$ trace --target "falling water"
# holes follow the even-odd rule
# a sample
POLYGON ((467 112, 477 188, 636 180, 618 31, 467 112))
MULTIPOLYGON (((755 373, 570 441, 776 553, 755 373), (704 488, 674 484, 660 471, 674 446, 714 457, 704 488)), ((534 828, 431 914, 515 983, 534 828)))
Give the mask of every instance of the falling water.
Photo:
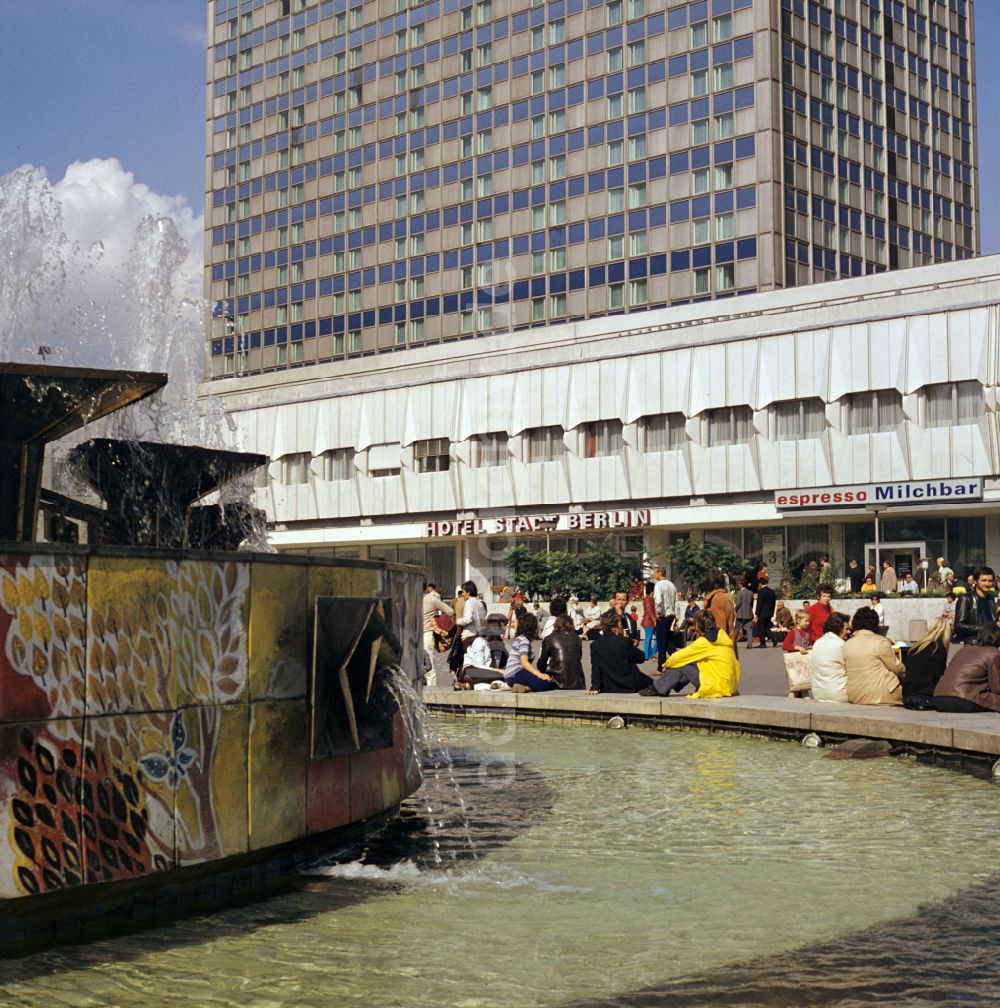
MULTIPOLYGON (((236 433, 217 400, 197 397, 204 376, 206 304, 185 295, 191 271, 184 268, 190 251, 172 218, 147 216, 136 225, 123 255, 95 240, 88 248, 68 235, 64 206, 43 172, 22 168, 0 179, 0 361, 168 373, 168 385, 160 392, 89 427, 79 437, 106 436, 131 440, 203 445, 215 449, 239 449, 236 433)), ((46 484, 73 497, 88 492, 65 459, 74 439, 51 446, 46 484)), ((249 501, 253 492, 250 478, 224 490, 222 501, 249 501)), ((263 532, 254 537, 254 548, 268 549, 263 532)))

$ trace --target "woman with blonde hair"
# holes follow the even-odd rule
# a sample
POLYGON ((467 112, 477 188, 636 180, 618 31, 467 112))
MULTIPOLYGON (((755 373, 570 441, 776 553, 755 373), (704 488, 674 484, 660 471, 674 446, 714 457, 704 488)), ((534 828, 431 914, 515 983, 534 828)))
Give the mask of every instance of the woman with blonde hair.
POLYGON ((932 701, 934 689, 946 669, 953 625, 947 618, 939 617, 931 622, 926 634, 908 650, 905 660, 906 677, 903 682, 903 702, 906 707, 919 710, 934 709, 932 701))

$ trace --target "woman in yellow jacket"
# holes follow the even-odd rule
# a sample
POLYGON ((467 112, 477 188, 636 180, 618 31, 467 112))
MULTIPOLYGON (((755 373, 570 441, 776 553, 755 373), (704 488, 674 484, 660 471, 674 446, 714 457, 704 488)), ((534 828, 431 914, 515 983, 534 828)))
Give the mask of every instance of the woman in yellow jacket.
POLYGON ((733 648, 733 642, 724 630, 718 628, 713 614, 705 609, 697 613, 693 621, 696 636, 692 643, 670 655, 664 664, 664 673, 655 678, 649 688, 639 691, 642 696, 666 696, 675 689, 679 691, 690 682, 696 688, 691 698, 709 698, 735 696, 738 692, 740 666, 733 648))

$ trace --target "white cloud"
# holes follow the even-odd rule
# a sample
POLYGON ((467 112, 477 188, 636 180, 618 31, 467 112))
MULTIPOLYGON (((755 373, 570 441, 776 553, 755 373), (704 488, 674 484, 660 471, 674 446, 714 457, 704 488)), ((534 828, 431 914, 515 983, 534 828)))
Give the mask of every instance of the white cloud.
POLYGON ((44 170, 28 166, 0 178, 0 341, 0 360, 38 361, 38 346, 52 346, 51 364, 170 372, 171 423, 196 427, 194 397, 203 372, 206 346, 202 294, 203 220, 182 197, 159 195, 126 171, 117 159, 97 159, 70 165, 62 179, 51 184, 44 170))
POLYGON ((135 179, 133 174, 125 170, 117 158, 76 162, 68 167, 63 178, 52 186, 52 195, 61 206, 66 238, 88 249, 96 242, 102 242, 109 265, 119 266, 127 262, 130 248, 135 240, 137 227, 147 217, 172 219, 179 236, 187 245, 188 251, 175 279, 175 293, 183 297, 200 298, 202 294, 202 267, 203 215, 196 215, 183 197, 160 195, 135 179))

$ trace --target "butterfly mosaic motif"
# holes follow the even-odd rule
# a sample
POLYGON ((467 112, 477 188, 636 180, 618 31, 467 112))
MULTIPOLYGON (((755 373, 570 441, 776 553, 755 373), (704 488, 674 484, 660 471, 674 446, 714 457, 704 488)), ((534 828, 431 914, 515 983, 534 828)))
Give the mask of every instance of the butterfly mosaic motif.
POLYGON ((180 779, 186 775, 188 770, 194 763, 197 757, 197 751, 185 745, 187 738, 180 711, 177 711, 174 716, 170 737, 172 751, 165 754, 149 754, 139 759, 139 764, 152 780, 158 782, 166 780, 171 788, 176 789, 180 779))

